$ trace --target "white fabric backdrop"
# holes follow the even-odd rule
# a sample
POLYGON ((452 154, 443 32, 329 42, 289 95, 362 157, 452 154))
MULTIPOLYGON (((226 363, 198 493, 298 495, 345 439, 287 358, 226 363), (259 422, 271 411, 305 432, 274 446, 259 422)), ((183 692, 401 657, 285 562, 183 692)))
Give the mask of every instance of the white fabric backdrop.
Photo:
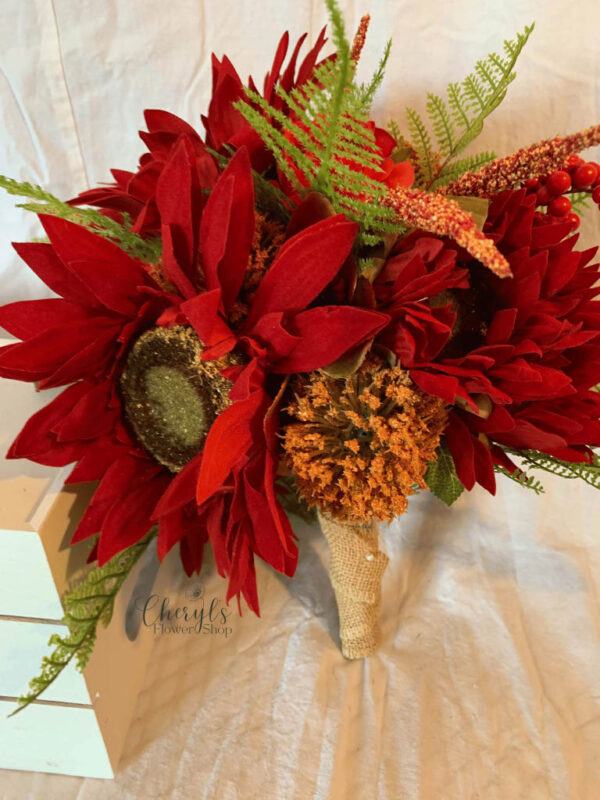
MULTIPOLYGON (((548 493, 541 499, 509 483, 495 500, 476 490, 449 513, 433 498, 417 497, 404 522, 385 532, 385 545, 392 559, 384 583, 384 648, 367 664, 345 662, 337 650, 332 592, 324 578, 325 547, 317 531, 303 533, 298 579, 291 584, 260 568, 262 619, 239 619, 234 640, 221 646, 170 638, 159 640, 121 771, 114 783, 4 772, 0 776, 0 797, 9 799, 178 798, 290 800, 312 798, 455 800, 596 800, 600 787, 600 623, 599 502, 592 489, 548 481, 548 493)), ((321 0, 2 0, 0 7, 0 173, 41 184, 63 198, 110 178, 109 167, 133 168, 144 146, 136 137, 144 108, 163 107, 197 125, 210 93, 210 52, 228 53, 241 75, 262 79, 282 30, 314 37, 327 19, 321 0)), ((350 32, 364 12, 373 15, 362 67, 372 69, 388 36, 395 41, 386 83, 374 106, 378 121, 401 114, 407 104, 423 109, 426 91, 442 91, 449 80, 462 79, 475 62, 534 19, 538 26, 519 64, 517 79, 503 105, 488 122, 477 146, 504 154, 537 139, 577 130, 600 120, 600 7, 596 0, 452 0, 348 0, 342 3, 350 32)), ((38 234, 36 221, 13 209, 13 198, 0 195, 0 303, 42 295, 44 288, 16 259, 8 243, 38 234)), ((592 210, 585 222, 586 239, 600 235, 599 216, 592 210)), ((208 568, 207 577, 213 587, 221 586, 208 568)))

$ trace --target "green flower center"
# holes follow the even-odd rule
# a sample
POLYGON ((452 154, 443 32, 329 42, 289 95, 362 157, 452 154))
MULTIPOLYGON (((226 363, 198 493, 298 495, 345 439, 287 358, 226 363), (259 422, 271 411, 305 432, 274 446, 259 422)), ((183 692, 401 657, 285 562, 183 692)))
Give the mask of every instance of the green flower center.
POLYGON ((216 417, 228 404, 227 394, 232 384, 219 373, 219 365, 214 362, 203 362, 201 358, 203 347, 195 332, 189 328, 177 326, 172 328, 155 328, 146 332, 136 341, 129 354, 120 382, 125 415, 140 443, 156 460, 173 472, 178 472, 201 451, 210 428, 216 417))

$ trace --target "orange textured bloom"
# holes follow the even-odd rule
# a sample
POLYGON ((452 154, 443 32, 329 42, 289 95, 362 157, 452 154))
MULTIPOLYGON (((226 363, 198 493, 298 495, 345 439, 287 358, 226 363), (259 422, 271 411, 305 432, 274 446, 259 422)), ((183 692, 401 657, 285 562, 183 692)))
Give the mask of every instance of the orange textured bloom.
POLYGON ((315 505, 337 519, 364 521, 373 518, 389 521, 406 510, 408 497, 418 488, 425 488, 424 477, 428 463, 436 459, 436 450, 447 419, 447 407, 441 400, 422 393, 410 380, 407 373, 399 367, 387 368, 372 356, 358 372, 346 379, 332 379, 319 371, 298 379, 295 399, 287 410, 295 421, 284 428, 284 451, 287 464, 296 475, 299 491, 311 507, 315 505))

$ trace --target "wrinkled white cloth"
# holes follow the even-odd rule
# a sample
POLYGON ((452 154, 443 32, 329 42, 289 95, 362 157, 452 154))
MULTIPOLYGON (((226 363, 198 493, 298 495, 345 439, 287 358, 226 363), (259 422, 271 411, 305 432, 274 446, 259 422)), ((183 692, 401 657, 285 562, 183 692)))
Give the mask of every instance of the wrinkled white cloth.
MULTIPOLYGON (((262 618, 233 613, 231 637, 158 636, 119 772, 112 782, 0 770, 1 800, 167 800, 309 800, 596 800, 600 791, 600 609, 599 496, 589 487, 544 476, 547 493, 540 497, 504 480, 495 500, 479 489, 463 496, 451 511, 427 494, 412 499, 406 516, 381 532, 390 563, 383 579, 382 649, 369 661, 347 662, 340 653, 333 591, 328 580, 326 543, 316 528, 297 525, 301 557, 293 581, 258 565, 262 618)), ((63 198, 110 178, 109 167, 133 169, 144 146, 136 137, 144 108, 165 107, 198 127, 210 93, 210 52, 229 55, 241 74, 262 80, 282 31, 289 28, 293 40, 306 30, 312 41, 327 18, 321 1, 262 0, 260 4, 246 0, 4 0, 0 5, 0 173, 41 184, 63 198)), ((350 32, 364 12, 373 15, 362 66, 366 77, 390 35, 395 40, 386 80, 374 106, 378 121, 400 118, 407 104, 423 110, 427 91, 442 92, 449 81, 462 79, 476 61, 534 19, 538 26, 518 65, 518 78, 473 149, 492 149, 501 155, 542 137, 574 131, 600 120, 598 40, 600 9, 596 1, 513 0, 497 3, 458 0, 444 4, 430 0, 341 1, 350 32)), ((38 225, 0 195, 0 303, 48 293, 9 248, 9 242, 40 235, 38 225)), ((210 559, 201 579, 207 594, 224 596, 224 586, 210 559)), ((586 240, 600 239, 599 215, 592 209, 583 225, 586 240)))

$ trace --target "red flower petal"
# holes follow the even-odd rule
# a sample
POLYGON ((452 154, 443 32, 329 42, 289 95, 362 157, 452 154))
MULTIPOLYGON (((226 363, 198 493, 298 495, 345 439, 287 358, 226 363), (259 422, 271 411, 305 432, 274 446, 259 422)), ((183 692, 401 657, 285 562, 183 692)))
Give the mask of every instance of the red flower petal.
POLYGON ((199 136, 189 124, 179 117, 167 111, 156 109, 146 109, 144 112, 144 117, 147 127, 150 132, 161 131, 165 131, 176 135, 185 134, 193 138, 199 136))
POLYGON ((160 175, 156 188, 156 204, 161 218, 163 239, 167 233, 170 247, 168 263, 164 264, 165 274, 187 298, 194 295, 193 280, 196 270, 198 225, 201 211, 204 202, 199 179, 195 164, 195 155, 191 143, 186 138, 182 138, 175 147, 160 175), (180 278, 183 271, 185 279, 180 278))
POLYGON ((108 511, 103 521, 98 546, 97 560, 100 567, 116 555, 142 539, 148 532, 152 526, 150 516, 158 498, 164 490, 169 480, 168 476, 164 474, 151 478, 151 472, 146 476, 141 468, 134 479, 127 487, 127 491, 123 498, 114 503, 108 511))
MULTIPOLYGON (((107 337, 109 341, 116 341, 121 326, 116 326, 113 320, 101 317, 91 318, 84 326, 78 320, 53 328, 51 332, 44 332, 22 343, 5 347, 0 349, 0 374, 9 377, 8 372, 19 374, 21 380, 39 380, 50 378, 57 370, 62 368, 73 358, 81 355, 90 346, 100 341, 103 347, 107 337)), ((88 369, 82 369, 80 373, 70 377, 66 382, 70 382, 80 377, 88 377, 83 373, 94 374, 97 365, 92 363, 88 369)))
POLYGON ((197 295, 192 283, 180 265, 176 255, 172 228, 166 225, 161 228, 163 245, 161 262, 165 277, 173 284, 183 297, 188 298, 192 298, 197 295))
MULTIPOLYGON (((237 338, 222 318, 219 312, 221 305, 221 289, 216 289, 197 296, 183 303, 181 309, 200 338, 205 343, 206 347, 218 349, 219 355, 210 355, 214 358, 229 352, 236 344, 237 338)), ((206 350, 203 355, 207 356, 206 350)))
POLYGON ((472 441, 474 452, 474 463, 477 482, 493 495, 496 493, 496 480, 492 456, 488 447, 481 441, 477 437, 473 436, 472 441))
POLYGON ((287 378, 282 384, 276 397, 265 414, 263 421, 263 429, 265 441, 264 490, 281 543, 286 553, 285 572, 290 575, 294 573, 297 560, 297 548, 293 541, 293 534, 289 520, 276 498, 275 487, 275 481, 278 470, 279 458, 278 424, 280 404, 287 385, 287 378))
POLYGON ((124 444, 104 438, 91 442, 86 442, 80 459, 65 481, 67 485, 83 482, 97 481, 101 479, 111 466, 128 451, 124 444))
POLYGON ((29 419, 9 449, 7 455, 8 459, 26 458, 32 461, 49 466, 63 466, 79 458, 85 449, 80 442, 59 443, 53 429, 68 416, 76 405, 86 394, 90 389, 90 385, 82 382, 69 387, 62 392, 53 400, 29 419))
POLYGON ((385 184, 392 189, 401 188, 409 188, 413 186, 415 178, 414 169, 410 161, 405 161, 394 164, 384 179, 385 184))
POLYGON ((272 365, 272 371, 278 373, 306 372, 331 364, 349 350, 372 337, 385 326, 389 318, 384 314, 348 306, 322 306, 297 314, 290 325, 290 329, 300 340, 289 355, 272 365))
POLYGON ((203 213, 200 231, 202 262, 208 290, 222 287, 224 309, 229 309, 235 300, 243 283, 254 233, 254 191, 252 173, 247 150, 243 147, 234 156, 214 187, 203 213))
POLYGON ((278 252, 276 258, 260 284, 253 301, 247 328, 251 327, 260 316, 272 311, 299 311, 307 307, 335 276, 349 254, 359 227, 340 214, 326 219, 300 232, 285 243, 278 252))
MULTIPOLYGON (((132 486, 152 480, 162 469, 158 464, 126 454, 112 463, 104 475, 71 540, 72 545, 100 532, 105 518, 107 514, 114 504, 127 506, 128 496, 132 486)), ((147 515, 150 520, 151 508, 147 515)))
POLYGON ((188 503, 195 499, 199 473, 202 460, 202 454, 200 453, 181 470, 171 481, 168 487, 161 497, 152 514, 152 518, 156 520, 168 515, 175 511, 179 510, 188 503))
POLYGON ((468 428, 456 413, 450 413, 448 421, 448 425, 445 431, 445 440, 454 461, 458 477, 467 490, 471 490, 475 484, 476 480, 475 457, 474 438, 468 428))
POLYGON ((137 310, 137 288, 147 282, 145 270, 140 262, 129 257, 120 247, 74 223, 55 217, 40 214, 40 219, 57 254, 69 268, 106 307, 118 312, 130 315, 137 310))
POLYGON ((12 243, 17 253, 40 279, 51 289, 59 295, 82 306, 92 308, 100 308, 100 303, 95 296, 67 267, 58 257, 51 244, 41 243, 12 243))
POLYGON ((253 441, 253 436, 251 423, 265 402, 265 394, 257 390, 245 400, 234 403, 223 411, 216 419, 209 432, 205 445, 198 481, 196 500, 199 506, 220 489, 233 467, 244 458, 253 441))
POLYGON ((60 442, 93 440, 106 434, 114 428, 116 418, 118 418, 120 409, 111 408, 110 403, 113 387, 109 380, 95 386, 91 386, 84 396, 75 404, 71 412, 67 415, 52 429, 60 442))
POLYGON ((65 322, 86 319, 86 312, 79 306, 64 300, 51 298, 50 299, 16 302, 0 307, 0 326, 19 339, 26 340, 31 338, 65 322))

